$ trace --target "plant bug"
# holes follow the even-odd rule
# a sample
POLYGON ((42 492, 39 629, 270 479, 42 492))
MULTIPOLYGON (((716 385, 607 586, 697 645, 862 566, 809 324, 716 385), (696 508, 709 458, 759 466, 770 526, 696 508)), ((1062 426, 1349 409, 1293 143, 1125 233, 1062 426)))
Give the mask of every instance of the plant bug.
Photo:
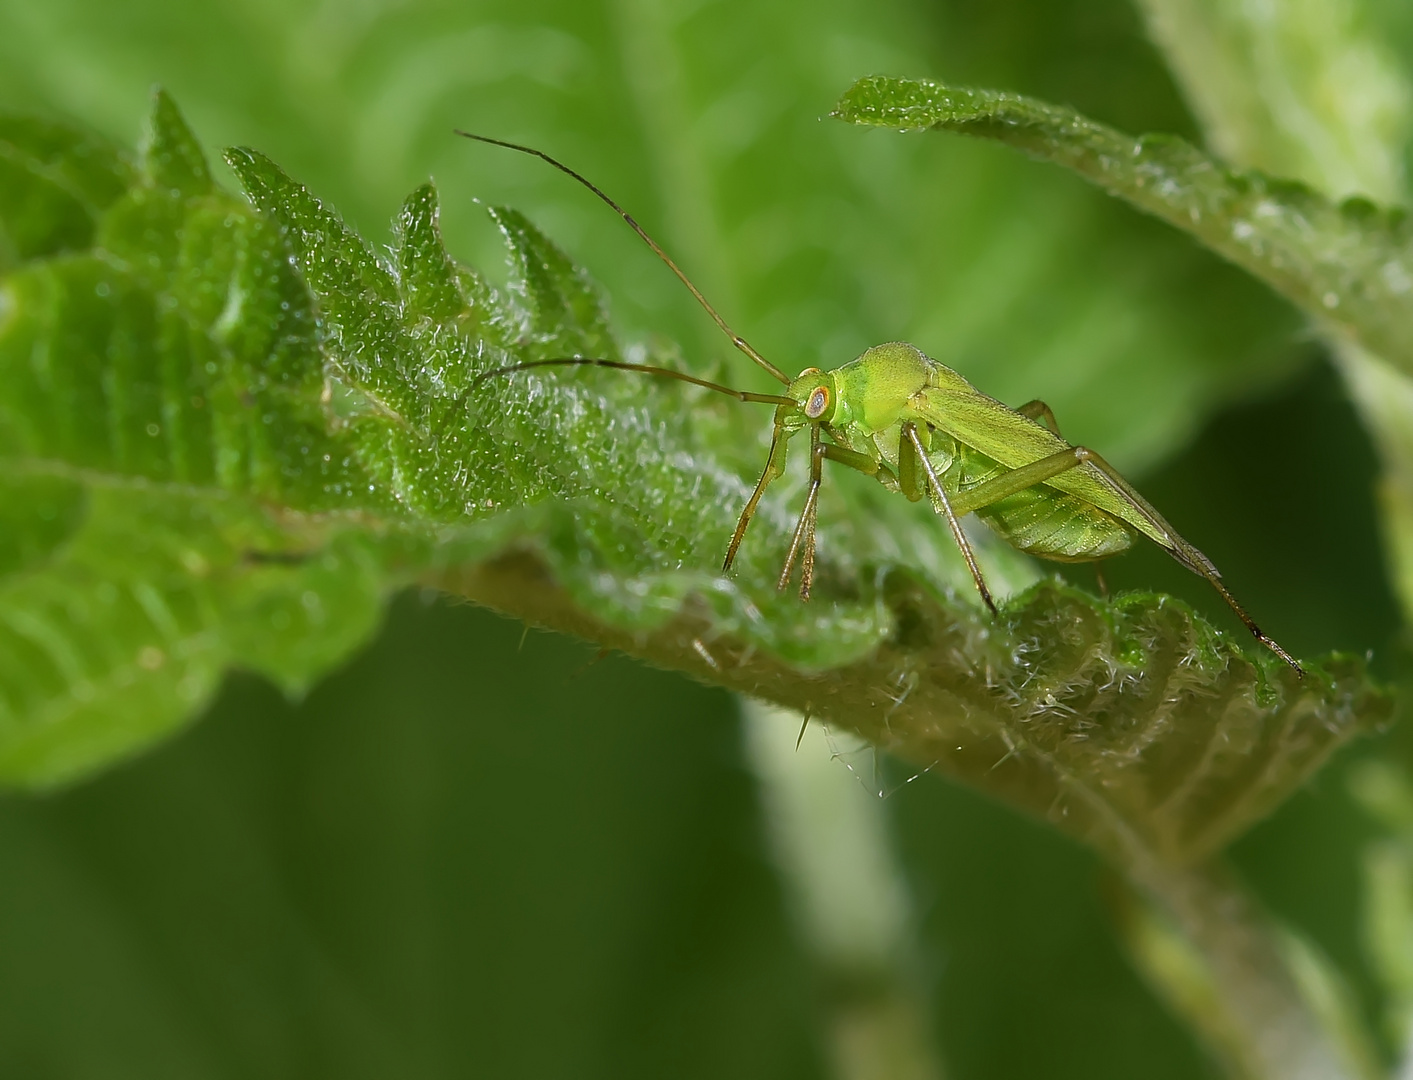
POLYGON ((598 366, 675 379, 746 401, 776 405, 768 461, 739 518, 724 559, 723 573, 729 572, 762 495, 771 482, 783 474, 789 440, 808 429, 810 482, 777 585, 786 589, 798 560, 801 568, 800 596, 808 601, 814 576, 816 517, 824 462, 830 461, 866 474, 915 502, 927 497, 947 523, 985 605, 995 615, 997 608, 959 519, 973 512, 1006 542, 1031 555, 1059 562, 1090 562, 1121 553, 1143 535, 1211 584, 1252 634, 1303 678, 1304 670, 1284 648, 1263 632, 1229 592, 1212 562, 1177 532, 1112 466, 1093 450, 1065 442, 1050 407, 1037 399, 1013 409, 977 390, 963 377, 906 342, 883 343, 830 372, 811 367, 792 379, 737 334, 672 259, 622 207, 588 179, 542 150, 457 130, 459 136, 537 157, 577 181, 615 211, 671 270, 737 349, 786 387, 782 395, 737 390, 670 369, 595 358, 578 357, 530 361, 484 372, 477 380, 542 366, 598 366))

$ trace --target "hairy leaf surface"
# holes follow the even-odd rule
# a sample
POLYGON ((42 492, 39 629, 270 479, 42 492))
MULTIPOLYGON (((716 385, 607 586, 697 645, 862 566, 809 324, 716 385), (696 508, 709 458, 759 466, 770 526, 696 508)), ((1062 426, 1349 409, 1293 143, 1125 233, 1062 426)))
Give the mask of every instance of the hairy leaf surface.
POLYGON ((599 287, 519 212, 492 210, 509 251, 510 281, 501 289, 449 258, 440 239, 436 190, 424 184, 403 203, 387 251, 366 242, 311 192, 252 149, 227 154, 254 208, 220 191, 173 105, 159 95, 146 148, 128 187, 94 221, 92 247, 28 259, 0 285, 0 433, 15 540, 0 548, 0 778, 29 786, 71 778, 155 739, 198 710, 227 666, 248 666, 298 691, 367 636, 388 590, 420 581, 849 727, 915 763, 980 785, 1127 860, 1183 861, 1209 853, 1282 798, 1342 740, 1388 710, 1350 659, 1314 664, 1303 682, 1265 654, 1250 658, 1179 603, 1145 594, 1105 603, 1049 582, 1015 596, 994 622, 954 582, 952 567, 853 556, 839 513, 821 524, 821 576, 811 604, 774 589, 792 523, 790 490, 766 501, 730 581, 715 572, 749 482, 720 450, 722 403, 672 385, 600 371, 524 372, 477 381, 477 374, 523 360, 570 355, 651 356, 618 346, 599 287))

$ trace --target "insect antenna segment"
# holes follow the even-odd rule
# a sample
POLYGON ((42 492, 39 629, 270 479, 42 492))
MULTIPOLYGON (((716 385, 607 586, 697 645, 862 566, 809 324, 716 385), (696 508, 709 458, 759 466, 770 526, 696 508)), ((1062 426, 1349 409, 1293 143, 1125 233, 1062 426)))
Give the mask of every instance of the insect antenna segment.
POLYGON ((679 279, 737 349, 784 385, 790 385, 791 379, 780 369, 768 361, 740 335, 736 333, 668 254, 639 224, 632 216, 600 188, 578 172, 543 151, 528 146, 454 129, 456 135, 472 140, 513 150, 536 157, 569 176, 586 188, 618 214, 679 279))
POLYGON ((663 367, 637 364, 600 358, 576 357, 542 359, 522 362, 482 372, 471 383, 472 389, 490 378, 533 368, 556 366, 589 366, 602 367, 672 379, 698 386, 733 397, 741 401, 791 406, 796 404, 794 399, 781 395, 773 395, 739 390, 693 376, 686 373, 663 367))

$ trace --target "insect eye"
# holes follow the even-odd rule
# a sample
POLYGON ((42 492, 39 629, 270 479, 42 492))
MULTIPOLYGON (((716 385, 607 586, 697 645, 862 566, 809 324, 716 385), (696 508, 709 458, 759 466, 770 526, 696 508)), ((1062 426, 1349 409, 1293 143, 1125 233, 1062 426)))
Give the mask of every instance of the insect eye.
POLYGON ((817 419, 825 413, 829 404, 829 391, 827 387, 821 386, 814 390, 807 403, 804 410, 807 417, 812 420, 817 419))

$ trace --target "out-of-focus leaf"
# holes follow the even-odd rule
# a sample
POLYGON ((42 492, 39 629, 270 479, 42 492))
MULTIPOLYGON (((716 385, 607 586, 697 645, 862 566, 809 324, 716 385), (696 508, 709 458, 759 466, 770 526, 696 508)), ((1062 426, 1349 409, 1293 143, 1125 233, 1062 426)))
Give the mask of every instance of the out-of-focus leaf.
POLYGON ((44 787, 82 775, 150 744, 195 716, 230 666, 261 672, 289 691, 300 691, 369 636, 380 614, 381 580, 376 564, 351 537, 292 564, 264 560, 262 549, 285 539, 273 530, 256 531, 250 509, 213 499, 132 489, 92 491, 86 521, 58 558, 0 583, 0 784, 44 787))
POLYGON ((876 76, 860 80, 842 98, 833 114, 846 121, 907 131, 952 130, 1001 141, 1071 168, 1113 193, 1193 234, 1208 246, 1255 274, 1318 319, 1334 323, 1368 348, 1413 372, 1413 227, 1401 212, 1384 210, 1361 198, 1337 205, 1304 185, 1227 168, 1186 141, 1170 136, 1131 137, 1065 108, 1009 93, 953 87, 931 81, 876 76))
POLYGON ((85 494, 81 485, 71 480, 49 476, 11 476, 0 481, 0 583, 7 576, 40 562, 55 552, 83 520, 85 494))
POLYGON ((323 380, 307 293, 290 268, 279 235, 239 201, 214 189, 199 148, 168 98, 158 94, 145 154, 128 190, 115 198, 105 185, 117 155, 53 133, 49 172, 108 204, 90 223, 92 251, 63 252, 58 244, 0 282, 6 316, 0 329, 0 447, 6 470, 0 592, 0 781, 34 785, 64 781, 146 745, 194 715, 230 665, 259 670, 290 691, 301 690, 372 632, 386 585, 373 560, 333 522, 288 516, 347 505, 355 465, 329 440, 319 398, 323 380))
POLYGON ((1360 195, 1386 202, 1401 203, 1404 194, 1403 147, 1413 130, 1413 95, 1390 44, 1389 29, 1401 20, 1383 0, 1330 3, 1319 0, 1296 0, 1273 6, 1226 4, 1216 0, 1138 0, 1156 41, 1164 48, 1194 112, 1201 118, 1208 145, 1226 161, 1309 183, 1334 199, 1360 195))
POLYGON ((14 113, 0 111, 0 269, 9 261, 25 260, 66 250, 82 250, 92 242, 95 224, 102 212, 124 192, 130 180, 130 165, 108 141, 68 125, 14 113))
POLYGON ((1384 1027, 1389 1040, 1406 1061, 1413 1052, 1413 790, 1404 771, 1389 762, 1368 761, 1349 775, 1351 792, 1387 834, 1366 846, 1364 852, 1364 946, 1385 990, 1384 1027))
MULTIPOLYGON (((1151 465, 1193 437, 1212 408, 1283 376, 1308 355, 1290 342, 1298 321, 1241 272, 1090 193, 982 148, 953 143, 888 144, 817 122, 840 88, 866 69, 947 70, 986 85, 1011 85, 1097 109, 1118 120, 1189 131, 1191 123, 1138 18, 1121 0, 986 5, 950 0, 920 8, 904 0, 869 6, 822 0, 802 19, 795 0, 730 0, 703 8, 643 0, 579 6, 556 0, 531 10, 507 0, 452 6, 425 1, 366 4, 355 17, 297 5, 265 18, 247 6, 192 8, 164 0, 132 0, 119 15, 90 0, 56 0, 42 6, 0 3, 0 91, 17 100, 55 100, 126 141, 136 105, 154 77, 176 88, 209 142, 256 144, 335 204, 363 237, 377 236, 390 206, 429 174, 438 177, 450 250, 498 280, 499 239, 470 204, 473 196, 525 210, 607 286, 626 337, 681 341, 688 366, 701 375, 723 362, 744 385, 757 378, 617 218, 551 169, 451 137, 454 126, 533 143, 579 167, 643 220, 741 332, 785 369, 837 365, 879 341, 909 339, 1005 401, 1049 400, 1066 428, 1128 470, 1151 465)), ((900 534, 914 551, 930 532, 917 508, 886 502, 860 515, 853 550, 890 555, 900 534)), ((723 454, 741 467, 757 451, 752 424, 728 421, 723 454)))

